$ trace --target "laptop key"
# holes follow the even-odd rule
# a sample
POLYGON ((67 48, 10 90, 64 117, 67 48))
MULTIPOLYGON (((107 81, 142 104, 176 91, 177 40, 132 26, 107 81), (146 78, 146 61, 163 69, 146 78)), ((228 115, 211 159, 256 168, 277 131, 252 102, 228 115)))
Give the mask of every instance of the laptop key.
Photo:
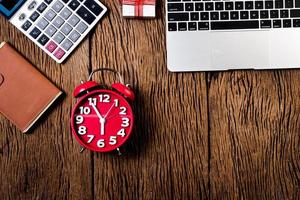
POLYGON ((250 11, 250 18, 253 19, 258 19, 259 17, 259 12, 257 11, 250 11))
POLYGON ((255 1, 255 9, 263 9, 263 1, 255 1))
POLYGON ((103 7, 102 9, 94 0, 86 0, 84 3, 85 6, 97 16, 101 14, 100 13, 103 11, 103 7))
POLYGON ((272 27, 271 24, 271 20, 261 20, 260 23, 260 27, 264 29, 265 28, 271 28, 272 27))
POLYGON ((38 41, 43 47, 49 40, 49 38, 45 35, 43 34, 38 40, 38 41))
POLYGON ((259 28, 259 21, 257 20, 250 20, 246 21, 221 21, 211 22, 211 30, 220 30, 237 29, 255 29, 259 28))
POLYGON ((219 13, 217 12, 210 12, 210 19, 213 20, 219 20, 219 13))
POLYGON ((175 23, 168 23, 168 31, 177 31, 177 24, 175 23))
POLYGON ((284 19, 283 22, 283 26, 284 28, 288 28, 291 27, 291 19, 284 19))
POLYGON ((273 1, 265 1, 265 9, 273 9, 273 1))
POLYGON ((295 8, 300 8, 300 0, 295 0, 295 8))
MULTIPOLYGON (((94 15, 87 10, 87 9, 82 6, 81 6, 77 11, 76 13, 86 22, 89 24, 92 24, 95 19, 96 19, 94 15)), ((187 12, 186 14, 188 14, 187 12)))
POLYGON ((281 20, 273 20, 273 28, 281 28, 281 20))
POLYGON ((260 12, 260 18, 263 19, 269 18, 269 14, 268 10, 263 10, 261 11, 260 12))
POLYGON ((243 10, 244 6, 242 1, 236 1, 235 4, 235 9, 238 10, 243 10))
POLYGON ((213 2, 209 2, 205 3, 205 9, 206 11, 210 11, 214 10, 214 8, 213 4, 214 6, 213 2))
MULTIPOLYGON (((283 8, 283 0, 275 0, 275 8, 283 8)), ((298 0, 296 0, 296 1, 297 1, 298 0)))
POLYGON ((192 12, 190 15, 191 21, 198 21, 199 19, 199 13, 197 12, 192 12))
POLYGON ((243 19, 249 19, 249 15, 248 11, 240 11, 240 18, 243 19))
POLYGON ((195 11, 203 11, 204 9, 204 4, 202 3, 195 3, 195 11))
POLYGON ((239 12, 237 11, 234 11, 230 12, 230 19, 239 19, 239 12))
POLYGON ((201 12, 200 15, 201 20, 209 20, 209 12, 201 12))
POLYGON ((233 10, 233 6, 234 6, 233 2, 225 2, 225 10, 233 10))
POLYGON ((192 3, 185 3, 185 11, 194 11, 194 4, 192 3))
POLYGON ((293 0, 285 0, 285 8, 293 8, 293 0))
POLYGON ((198 22, 198 30, 209 30, 209 22, 198 22))
POLYGON ((245 9, 253 9, 253 2, 251 1, 246 1, 245 4, 245 9))
POLYGON ((279 11, 277 10, 271 10, 270 13, 270 18, 279 18, 279 11))
POLYGON ((225 12, 221 12, 220 15, 221 20, 228 20, 229 18, 229 12, 223 11, 225 12))
POLYGON ((280 17, 283 18, 288 18, 289 16, 289 11, 287 10, 280 10, 280 17))
POLYGON ((187 29, 187 24, 185 22, 182 22, 178 23, 178 30, 181 31, 186 31, 187 29))
POLYGON ((293 19, 293 27, 298 28, 300 27, 300 19, 293 19))
POLYGON ((224 6, 223 2, 215 2, 215 10, 223 10, 224 8, 224 6))
POLYGON ((293 9, 295 10, 290 10, 290 17, 293 18, 299 18, 300 16, 300 9, 293 9))
POLYGON ((168 13, 168 21, 189 21, 189 13, 168 13))
POLYGON ((182 3, 170 3, 167 5, 168 11, 172 12, 173 11, 184 11, 184 4, 182 3))
POLYGON ((41 33, 41 31, 36 27, 34 28, 33 29, 30 33, 30 37, 31 35, 35 40, 41 33))
POLYGON ((197 23, 195 22, 189 22, 188 25, 188 30, 191 31, 196 31, 197 29, 197 23))

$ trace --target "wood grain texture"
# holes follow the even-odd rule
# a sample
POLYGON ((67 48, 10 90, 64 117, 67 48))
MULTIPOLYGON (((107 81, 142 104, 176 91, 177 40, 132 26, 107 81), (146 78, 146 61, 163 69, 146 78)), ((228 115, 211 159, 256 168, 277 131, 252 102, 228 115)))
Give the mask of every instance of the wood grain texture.
MULTIPOLYGON (((171 73, 167 71, 165 38, 164 1, 159 1, 158 17, 153 20, 133 20, 121 18, 119 1, 101 0, 110 9, 109 13, 95 28, 64 64, 58 65, 28 39, 0 16, 0 40, 8 41, 49 78, 67 94, 51 109, 30 134, 23 135, 7 120, 0 116, 0 199, 81 199, 118 200, 159 199, 299 199, 300 195, 300 70, 248 71, 238 71, 207 73, 171 73), (134 90, 138 98, 132 103, 137 121, 132 138, 124 147, 125 153, 121 158, 114 154, 102 154, 86 151, 79 153, 79 145, 71 134, 69 124, 70 112, 76 101, 71 95, 75 86, 82 80, 86 80, 90 71, 100 67, 108 67, 118 69, 134 90)), ((108 85, 115 81, 115 77, 107 73, 101 73, 95 76, 95 80, 108 85)))

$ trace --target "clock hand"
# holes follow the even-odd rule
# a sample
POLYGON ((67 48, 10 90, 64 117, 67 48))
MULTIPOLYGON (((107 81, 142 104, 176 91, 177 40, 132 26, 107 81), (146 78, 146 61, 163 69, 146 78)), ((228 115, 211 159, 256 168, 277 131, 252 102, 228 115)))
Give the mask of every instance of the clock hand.
POLYGON ((101 118, 103 119, 100 119, 100 123, 101 127, 100 135, 104 135, 105 133, 104 134, 105 130, 105 120, 106 122, 105 118, 101 118))
POLYGON ((113 103, 113 104, 105 115, 104 118, 105 119, 115 105, 115 103, 113 103))
POLYGON ((100 122, 102 118, 103 119, 100 113, 94 104, 92 104, 92 107, 96 113, 100 120, 100 122))
POLYGON ((100 131, 100 135, 104 135, 105 127, 105 119, 103 118, 98 110, 94 104, 92 104, 92 107, 96 113, 99 118, 101 128, 100 131))

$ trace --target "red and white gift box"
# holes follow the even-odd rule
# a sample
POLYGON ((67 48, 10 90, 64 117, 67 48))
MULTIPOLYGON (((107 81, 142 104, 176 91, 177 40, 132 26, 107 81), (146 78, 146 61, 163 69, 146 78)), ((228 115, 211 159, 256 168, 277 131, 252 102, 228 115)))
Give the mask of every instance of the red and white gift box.
POLYGON ((125 17, 130 17, 134 18, 135 17, 139 17, 144 18, 142 17, 148 18, 152 18, 156 16, 156 0, 120 0, 120 1, 122 5, 122 15, 125 17))

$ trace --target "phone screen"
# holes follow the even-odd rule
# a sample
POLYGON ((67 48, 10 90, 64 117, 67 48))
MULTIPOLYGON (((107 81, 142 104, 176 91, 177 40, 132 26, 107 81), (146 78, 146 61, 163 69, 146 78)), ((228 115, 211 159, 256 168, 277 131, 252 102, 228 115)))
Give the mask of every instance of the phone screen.
POLYGON ((26 0, 0 0, 0 11, 6 18, 10 18, 18 9, 26 0))

